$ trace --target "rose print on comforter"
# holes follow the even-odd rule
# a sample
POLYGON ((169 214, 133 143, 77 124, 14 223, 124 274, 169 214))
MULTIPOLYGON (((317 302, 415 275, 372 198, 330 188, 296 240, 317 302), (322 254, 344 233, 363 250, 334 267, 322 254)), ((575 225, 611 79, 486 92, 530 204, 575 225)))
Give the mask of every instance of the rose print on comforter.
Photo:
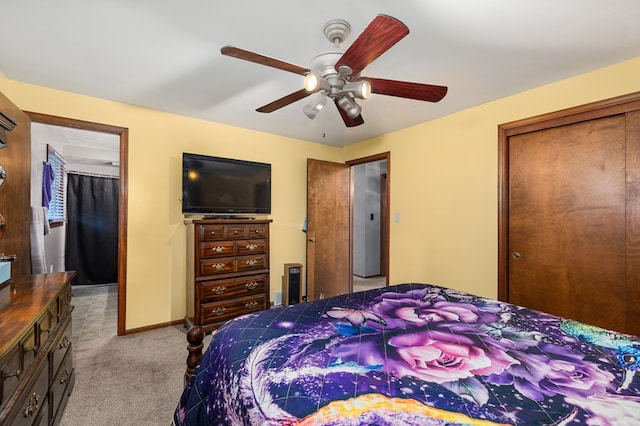
POLYGON ((231 321, 216 332, 199 368, 183 393, 174 417, 175 424, 560 424, 574 421, 586 424, 635 424, 640 422, 640 382, 638 378, 640 342, 637 338, 570 321, 547 314, 441 287, 422 284, 404 284, 396 286, 261 312, 231 321))

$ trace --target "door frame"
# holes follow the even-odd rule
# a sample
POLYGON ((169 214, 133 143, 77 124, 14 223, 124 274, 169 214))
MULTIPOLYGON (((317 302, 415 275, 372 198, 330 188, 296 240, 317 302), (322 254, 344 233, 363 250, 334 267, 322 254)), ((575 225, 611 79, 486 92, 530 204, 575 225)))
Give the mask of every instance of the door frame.
POLYGON ((84 130, 111 134, 119 136, 120 183, 119 188, 118 235, 118 303, 117 326, 117 336, 127 335, 126 326, 126 294, 127 236, 128 188, 128 128, 56 116, 34 112, 24 111, 30 118, 32 122, 74 128, 84 130))
POLYGON ((509 272, 508 268, 509 260, 509 149, 510 137, 580 122, 624 113, 640 109, 640 91, 629 94, 583 105, 536 116, 499 125, 498 130, 498 299, 509 303, 509 272))
POLYGON ((350 180, 350 226, 349 251, 351 259, 351 264, 353 264, 353 239, 354 221, 353 204, 355 188, 354 185, 354 166, 361 164, 379 161, 386 160, 386 183, 385 200, 380 203, 384 205, 385 210, 383 213, 384 223, 381 223, 381 227, 384 227, 383 233, 385 237, 385 241, 381 245, 381 270, 385 270, 385 278, 386 286, 389 286, 390 265, 389 264, 389 251, 390 245, 389 241, 390 229, 390 192, 391 170, 391 153, 389 151, 351 160, 345 162, 350 168, 351 179, 350 180))

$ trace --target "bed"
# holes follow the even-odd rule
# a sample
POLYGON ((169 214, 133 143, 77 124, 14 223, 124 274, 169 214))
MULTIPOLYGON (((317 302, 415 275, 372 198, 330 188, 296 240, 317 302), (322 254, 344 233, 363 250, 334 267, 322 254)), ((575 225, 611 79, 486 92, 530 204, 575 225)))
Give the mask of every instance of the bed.
POLYGON ((400 425, 505 424, 550 425, 583 424, 591 425, 640 424, 640 338, 610 331, 536 311, 442 287, 424 284, 402 284, 247 315, 227 322, 213 334, 209 345, 182 394, 173 417, 174 425, 400 425))

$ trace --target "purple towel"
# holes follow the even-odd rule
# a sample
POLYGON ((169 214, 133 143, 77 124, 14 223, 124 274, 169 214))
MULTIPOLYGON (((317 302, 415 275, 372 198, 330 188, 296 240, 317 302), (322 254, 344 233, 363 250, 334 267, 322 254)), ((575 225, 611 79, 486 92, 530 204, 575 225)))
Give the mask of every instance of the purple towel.
POLYGON ((49 208, 49 206, 52 196, 52 185, 55 175, 53 166, 47 162, 43 162, 43 181, 42 202, 42 206, 49 208))

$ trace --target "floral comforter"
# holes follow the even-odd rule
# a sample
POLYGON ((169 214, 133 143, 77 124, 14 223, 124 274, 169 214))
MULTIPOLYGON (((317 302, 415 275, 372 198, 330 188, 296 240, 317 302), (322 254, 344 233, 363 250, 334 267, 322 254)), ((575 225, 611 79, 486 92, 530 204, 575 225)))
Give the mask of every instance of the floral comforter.
POLYGON ((591 425, 640 425, 640 339, 516 306, 433 285, 404 284, 244 315, 227 323, 215 333, 198 369, 184 390, 173 419, 175 425, 399 425, 506 424, 549 425, 584 424, 591 425))

